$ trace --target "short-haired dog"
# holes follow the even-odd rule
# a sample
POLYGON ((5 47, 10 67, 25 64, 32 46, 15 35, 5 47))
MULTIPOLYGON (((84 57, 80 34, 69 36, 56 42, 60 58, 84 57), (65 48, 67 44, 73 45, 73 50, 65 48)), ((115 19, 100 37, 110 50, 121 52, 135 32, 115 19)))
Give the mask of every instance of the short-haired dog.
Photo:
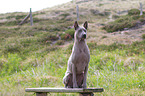
POLYGON ((90 59, 90 54, 89 49, 86 42, 87 32, 88 26, 88 22, 86 21, 83 25, 83 27, 80 27, 77 22, 78 21, 75 21, 74 26, 75 31, 74 38, 74 43, 71 55, 69 58, 67 68, 67 70, 63 79, 63 83, 64 83, 66 88, 87 88, 87 83, 86 85, 87 78, 88 66, 90 59))

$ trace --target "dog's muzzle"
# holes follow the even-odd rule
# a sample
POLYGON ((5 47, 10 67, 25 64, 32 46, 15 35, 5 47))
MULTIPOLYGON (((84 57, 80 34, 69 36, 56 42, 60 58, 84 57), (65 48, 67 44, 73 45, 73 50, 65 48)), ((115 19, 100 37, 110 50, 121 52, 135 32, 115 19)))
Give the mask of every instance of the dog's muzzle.
POLYGON ((86 39, 86 34, 83 34, 82 38, 86 39))

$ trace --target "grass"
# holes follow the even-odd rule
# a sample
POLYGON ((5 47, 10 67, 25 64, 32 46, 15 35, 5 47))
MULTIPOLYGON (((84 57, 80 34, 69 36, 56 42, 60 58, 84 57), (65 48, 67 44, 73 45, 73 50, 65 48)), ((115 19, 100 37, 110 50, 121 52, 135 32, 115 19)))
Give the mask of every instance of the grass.
MULTIPOLYGON (((59 9, 56 10, 57 6, 48 10, 47 9, 41 12, 34 12, 33 15, 34 25, 32 26, 27 22, 21 26, 17 26, 17 22, 23 18, 27 13, 14 13, 0 14, 1 19, 6 19, 9 21, 1 22, 0 25, 0 75, 0 96, 19 96, 20 94, 23 96, 33 96, 35 93, 26 93, 24 89, 30 87, 64 87, 62 80, 63 77, 67 68, 67 61, 71 53, 73 44, 72 42, 74 33, 73 23, 76 19, 75 7, 72 3, 68 3, 58 7, 59 9)), ((145 70, 145 49, 145 40, 141 41, 137 41, 127 45, 123 44, 115 43, 109 45, 99 44, 98 39, 114 39, 100 28, 97 26, 102 26, 109 19, 107 19, 110 12, 116 12, 111 8, 117 8, 117 3, 121 6, 118 8, 125 8, 130 6, 130 3, 125 3, 129 5, 121 7, 124 3, 130 1, 124 1, 120 3, 117 1, 113 1, 113 4, 107 1, 101 0, 103 1, 97 2, 91 1, 83 3, 80 3, 79 7, 80 9, 80 17, 79 24, 83 24, 86 19, 89 23, 89 27, 88 34, 92 37, 88 37, 87 43, 90 49, 91 59, 90 58, 89 69, 87 79, 87 83, 88 87, 102 87, 106 90, 102 93, 96 93, 95 95, 103 96, 101 95, 108 96, 126 96, 130 95, 137 96, 143 96, 145 93, 145 70), (103 8, 109 8, 104 10, 103 8), (93 38, 93 41, 89 40, 93 38)), ((117 15, 113 17, 116 19, 112 24, 116 25, 120 22, 141 20, 139 22, 144 22, 143 17, 136 15, 131 15, 129 19, 129 15, 123 16, 119 16, 117 15)), ((66 94, 53 94, 51 93, 52 96, 66 96, 66 94)), ((129 23, 125 23, 126 25, 117 25, 120 27, 124 28, 129 23)), ((139 36, 144 40, 144 34, 139 36)), ((67 94, 71 96, 75 96, 78 94, 67 94)), ((144 31, 144 29, 141 30, 144 31)))
MULTIPOLYGON (((132 94, 137 95, 142 95, 144 94, 145 86, 143 82, 145 82, 144 74, 145 62, 144 58, 145 58, 144 50, 143 49, 141 48, 145 46, 144 40, 143 42, 137 42, 131 45, 132 46, 124 45, 114 45, 114 44, 109 46, 101 45, 96 46, 95 43, 90 43, 88 44, 91 52, 91 58, 89 66, 88 78, 88 82, 87 83, 88 87, 102 87, 106 90, 101 94, 104 95, 128 95, 132 94), (137 49, 142 49, 142 50, 137 51, 135 46, 135 45, 138 46, 137 49), (132 91, 130 90, 138 90, 138 92, 132 91), (135 49, 136 51, 136 52, 132 53, 135 49), (120 47, 123 46, 122 48, 120 47)), ((1 56, 1 60, 2 60, 1 64, 3 63, 2 67, 3 71, 2 69, 3 74, 1 74, 1 80, 0 78, 1 84, 0 83, 1 88, 1 92, 5 92, 4 90, 10 90, 5 93, 1 93, 1 95, 14 94, 16 94, 13 91, 23 94, 28 95, 32 95, 24 92, 23 88, 30 87, 63 87, 62 80, 63 77, 66 70, 67 65, 67 61, 70 54, 72 45, 71 45, 66 48, 53 51, 47 54, 42 57, 42 53, 35 53, 35 55, 30 56, 32 60, 33 66, 29 67, 25 66, 30 62, 26 62, 23 66, 22 61, 22 60, 18 54, 9 53, 8 57, 1 56), (12 88, 19 85, 19 89, 14 89, 12 88), (6 70, 4 69, 8 69, 11 71, 6 70), (4 73, 5 71, 5 76, 3 75, 4 73), (18 67, 19 71, 17 69, 18 67)))

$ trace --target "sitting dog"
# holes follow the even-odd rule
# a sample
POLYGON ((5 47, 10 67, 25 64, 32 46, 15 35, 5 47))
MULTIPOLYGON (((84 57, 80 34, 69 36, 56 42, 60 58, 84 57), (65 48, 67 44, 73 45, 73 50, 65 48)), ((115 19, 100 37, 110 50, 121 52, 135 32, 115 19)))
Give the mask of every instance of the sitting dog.
POLYGON ((63 79, 63 83, 64 83, 66 88, 87 88, 86 79, 87 81, 87 76, 88 66, 90 59, 90 54, 89 49, 86 42, 87 31, 88 25, 87 20, 84 24, 83 27, 80 27, 77 22, 78 21, 75 21, 74 26, 75 31, 74 38, 74 43, 71 55, 69 58, 67 68, 67 70, 63 79))

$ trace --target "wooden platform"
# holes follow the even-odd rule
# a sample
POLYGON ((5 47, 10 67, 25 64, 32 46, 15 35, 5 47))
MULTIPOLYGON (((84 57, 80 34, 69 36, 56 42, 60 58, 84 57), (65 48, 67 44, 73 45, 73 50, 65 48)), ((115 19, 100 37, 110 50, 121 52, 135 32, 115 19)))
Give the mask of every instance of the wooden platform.
POLYGON ((85 88, 87 89, 79 88, 51 88, 43 87, 41 88, 26 88, 25 91, 28 92, 35 92, 36 94, 36 96, 47 96, 47 93, 80 93, 80 96, 93 96, 93 93, 96 92, 103 92, 104 91, 103 88, 85 88))

